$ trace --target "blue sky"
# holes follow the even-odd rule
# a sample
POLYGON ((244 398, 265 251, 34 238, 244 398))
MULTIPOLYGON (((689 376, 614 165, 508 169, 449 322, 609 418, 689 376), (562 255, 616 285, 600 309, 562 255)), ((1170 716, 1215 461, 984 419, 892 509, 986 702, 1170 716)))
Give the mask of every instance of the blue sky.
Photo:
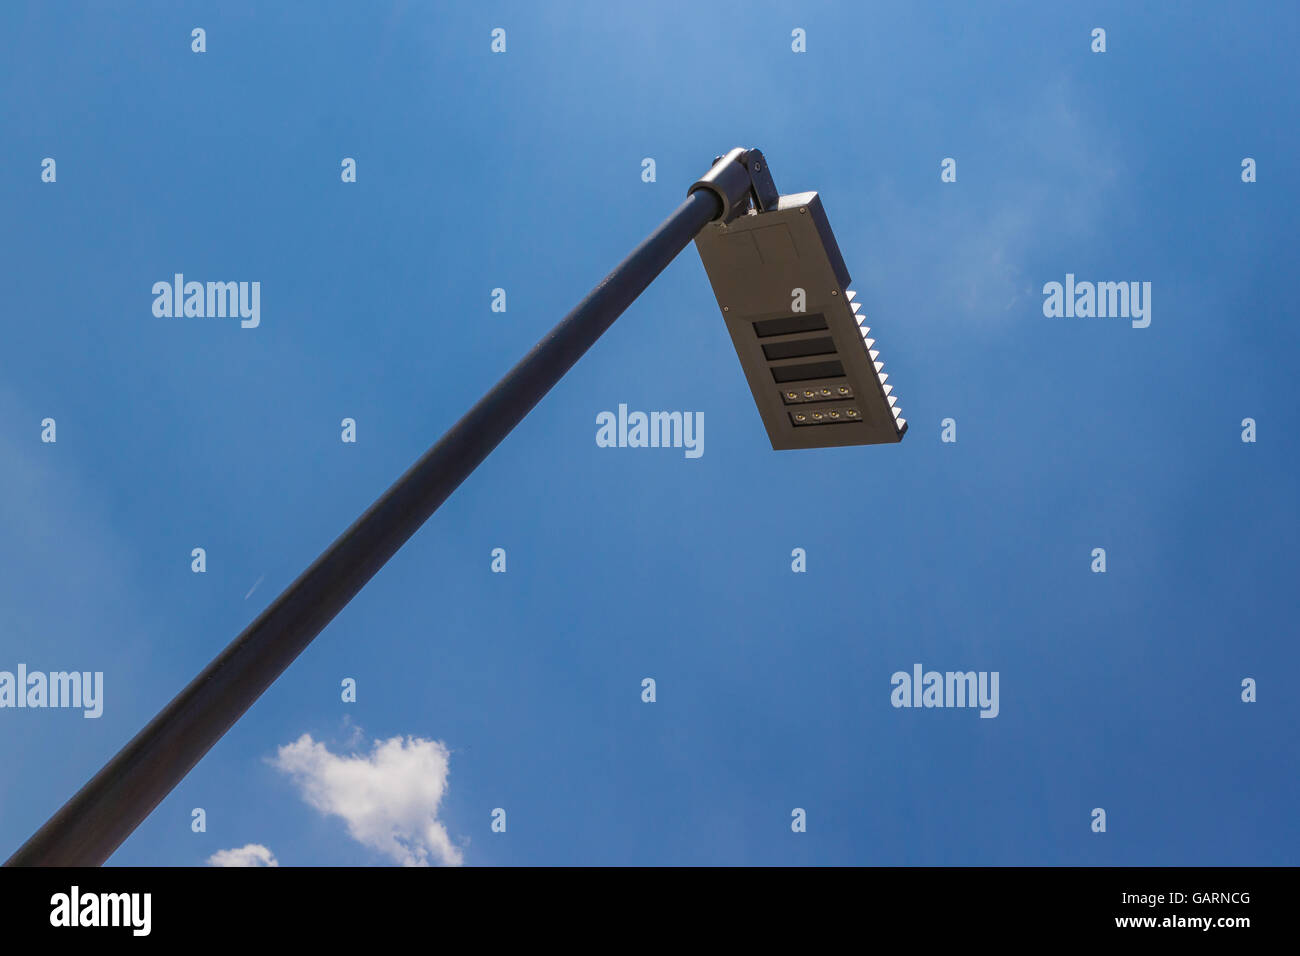
POLYGON ((729 4, 417 4, 255 8, 250 3, 64 7, 6 5, 0 15, 0 257, 4 310, 0 378, 0 669, 104 671, 104 713, 0 708, 0 855, 18 847, 665 215, 718 154, 740 144, 764 149, 781 192, 819 191, 912 429, 900 445, 778 452, 771 450, 695 250, 683 254, 120 848, 112 864, 202 865, 217 851, 261 844, 284 866, 404 863, 382 844, 395 833, 437 863, 510 864, 1297 864, 1296 448, 1295 351, 1297 12, 1290 5, 1181 5, 753 4, 743 18, 729 4), (153 316, 151 286, 179 271, 192 279, 261 282, 261 323, 153 316), (924 668, 999 672, 1001 712, 891 707, 891 674, 924 668), (618 408, 703 412, 705 452, 596 447, 596 415, 618 408), (1152 321, 1044 317, 1042 287, 1065 278, 1152 283, 1152 321), (406 806, 359 813, 357 801, 414 794, 406 806), (374 742, 396 739, 395 764, 375 758, 374 742), (340 182, 342 157, 357 159, 357 183, 340 182), (191 573, 191 548, 207 549, 207 573, 191 573), (1258 161, 1258 182, 1241 182, 1242 157, 1258 161), (940 182, 942 158, 957 159, 957 182, 940 182), (191 53, 191 28, 206 29, 207 52, 191 53), (1092 28, 1107 30, 1107 52, 1090 52, 1092 28), (343 417, 357 421, 357 443, 339 440, 343 417), (489 571, 495 547, 507 549, 507 573, 489 571), (807 573, 791 572, 791 549, 806 549, 807 573), (357 680, 357 702, 340 701, 342 678, 357 680), (57 420, 57 443, 40 441, 44 417, 57 420), (41 182, 42 158, 57 160, 57 182, 41 182), (1258 680, 1257 703, 1240 700, 1245 677, 1258 680), (489 50, 494 27, 506 29, 506 53, 489 50), (940 441, 942 419, 956 420, 957 442, 940 441))

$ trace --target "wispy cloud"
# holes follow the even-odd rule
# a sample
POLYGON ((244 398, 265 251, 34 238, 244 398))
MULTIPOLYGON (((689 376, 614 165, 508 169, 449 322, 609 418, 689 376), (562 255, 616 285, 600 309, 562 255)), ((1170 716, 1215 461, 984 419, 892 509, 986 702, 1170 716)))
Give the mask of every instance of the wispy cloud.
POLYGON ((933 190, 919 208, 888 181, 879 184, 869 203, 889 225, 890 242, 880 247, 878 257, 863 274, 883 286, 909 275, 937 314, 958 314, 964 324, 974 312, 987 321, 1012 321, 1039 310, 1043 277, 1026 268, 1044 246, 1044 237, 1071 244, 1094 240, 1107 227, 1109 211, 1129 193, 1121 150, 1075 102, 1077 93, 1064 79, 1033 94, 1022 110, 1001 110, 982 117, 983 124, 996 134, 1004 153, 998 158, 958 156, 958 182, 941 185, 937 156, 932 173, 933 190))
POLYGON ((246 594, 244 598, 246 601, 262 582, 265 578, 265 574, 261 575, 246 594))
POLYGON ((279 863, 271 851, 265 846, 258 844, 248 844, 242 847, 218 851, 207 860, 208 865, 218 867, 278 867, 279 863))
POLYGON ((461 865, 463 855, 452 843, 445 826, 437 818, 440 803, 446 791, 449 768, 449 751, 442 742, 411 737, 374 741, 370 755, 346 755, 331 753, 326 746, 305 733, 296 741, 279 748, 272 764, 290 775, 299 788, 303 799, 322 813, 342 817, 352 838, 404 866, 461 865))

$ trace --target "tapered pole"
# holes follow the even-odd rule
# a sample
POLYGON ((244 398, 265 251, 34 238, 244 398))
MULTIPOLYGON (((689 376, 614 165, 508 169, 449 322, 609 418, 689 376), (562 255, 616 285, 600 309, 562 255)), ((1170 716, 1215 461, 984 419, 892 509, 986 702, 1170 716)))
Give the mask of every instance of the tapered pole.
POLYGON ((698 183, 685 201, 396 482, 295 581, 7 861, 5 865, 85 866, 102 864, 291 663, 576 362, 707 223, 721 216, 732 200, 715 186, 700 189, 698 183))

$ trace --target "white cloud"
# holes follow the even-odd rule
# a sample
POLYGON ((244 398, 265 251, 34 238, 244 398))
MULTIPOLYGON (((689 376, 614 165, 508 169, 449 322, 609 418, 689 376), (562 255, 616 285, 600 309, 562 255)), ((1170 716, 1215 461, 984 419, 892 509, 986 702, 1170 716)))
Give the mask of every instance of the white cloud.
POLYGON ((273 765, 292 776, 304 800, 321 812, 341 817, 346 823, 350 837, 405 866, 461 865, 462 852, 453 845, 445 827, 436 817, 446 788, 449 769, 449 751, 442 742, 409 737, 375 741, 370 755, 336 755, 306 733, 296 741, 279 748, 273 765))
POLYGON ((279 863, 268 848, 259 844, 248 844, 243 847, 235 849, 222 850, 215 853, 207 860, 208 865, 219 867, 278 867, 279 863))

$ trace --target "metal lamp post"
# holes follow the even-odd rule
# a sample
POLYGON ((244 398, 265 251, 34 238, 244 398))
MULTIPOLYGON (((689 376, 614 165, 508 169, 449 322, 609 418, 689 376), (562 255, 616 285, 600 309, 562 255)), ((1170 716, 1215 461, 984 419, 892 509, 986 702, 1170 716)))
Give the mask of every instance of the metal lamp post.
POLYGON ((903 432, 884 402, 862 346, 850 353, 850 312, 842 287, 848 278, 815 194, 778 198, 760 152, 737 148, 718 160, 682 203, 307 569, 14 854, 4 865, 81 866, 102 864, 293 661, 684 248, 698 235, 700 251, 775 447, 810 447, 820 434, 828 445, 897 441, 903 432), (783 310, 770 300, 791 278, 822 286, 814 297, 818 320, 763 326, 783 310), (814 415, 820 390, 795 403, 781 396, 812 391, 810 372, 823 372, 815 388, 829 388, 836 417, 823 428, 805 428, 793 415, 814 415), (788 232, 784 238, 752 227, 767 222, 788 232), (737 247, 726 243, 752 231, 737 247), (746 322, 759 346, 752 349, 746 322), (789 444, 787 432, 803 437, 789 444), (819 248, 808 239, 822 236, 819 248))

